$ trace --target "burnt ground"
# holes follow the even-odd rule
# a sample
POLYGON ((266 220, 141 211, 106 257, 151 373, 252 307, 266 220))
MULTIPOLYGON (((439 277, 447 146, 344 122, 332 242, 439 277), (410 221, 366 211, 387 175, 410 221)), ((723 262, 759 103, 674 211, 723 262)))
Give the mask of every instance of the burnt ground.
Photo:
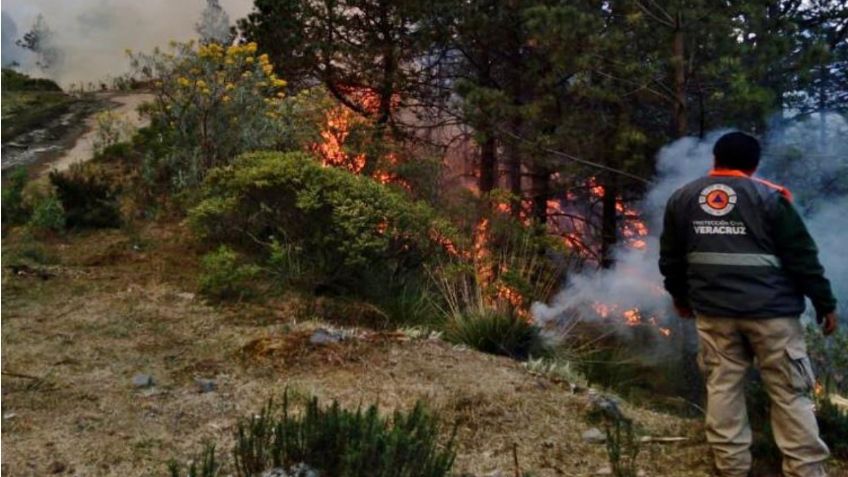
MULTIPOLYGON (((148 224, 131 232, 117 230, 79 233, 35 241, 18 229, 4 237, 2 300, 2 472, 3 476, 78 475, 164 475, 166 461, 174 456, 186 460, 199 451, 204 440, 216 439, 219 449, 228 449, 236 420, 260 409, 267 400, 288 390, 294 396, 314 395, 352 407, 376 401, 385 411, 408 407, 422 398, 449 422, 459 422, 459 457, 454 470, 480 476, 498 469, 513 474, 513 445, 517 445, 520 467, 539 476, 590 476, 606 465, 605 446, 585 443, 580 435, 592 426, 586 419, 589 393, 572 394, 568 386, 528 372, 519 362, 455 347, 435 339, 411 339, 404 334, 355 328, 356 323, 334 323, 354 330, 355 338, 327 346, 309 344, 312 329, 326 325, 306 311, 305 300, 294 295, 260 304, 208 305, 195 294, 198 253, 182 224, 148 224), (136 373, 150 373, 156 384, 150 389, 136 389, 131 380, 136 373), (215 379, 216 391, 200 393, 195 378, 215 379), (26 263, 30 268, 10 267, 26 263)), ((649 436, 687 436, 686 442, 645 445, 639 461, 647 476, 708 476, 709 460, 699 420, 683 419, 624 404, 623 408, 649 436)))

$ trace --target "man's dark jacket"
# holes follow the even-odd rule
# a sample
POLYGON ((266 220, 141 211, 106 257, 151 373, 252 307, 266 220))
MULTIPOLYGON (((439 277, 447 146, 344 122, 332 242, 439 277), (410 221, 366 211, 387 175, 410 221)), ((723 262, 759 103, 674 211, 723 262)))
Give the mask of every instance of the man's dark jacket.
POLYGON ((809 296, 819 316, 835 310, 836 302, 819 259, 816 245, 791 202, 791 194, 784 188, 737 171, 717 170, 678 189, 668 201, 662 234, 659 267, 665 278, 665 286, 678 305, 689 306, 699 315, 723 317, 766 318, 798 316, 805 310, 804 296, 809 296))

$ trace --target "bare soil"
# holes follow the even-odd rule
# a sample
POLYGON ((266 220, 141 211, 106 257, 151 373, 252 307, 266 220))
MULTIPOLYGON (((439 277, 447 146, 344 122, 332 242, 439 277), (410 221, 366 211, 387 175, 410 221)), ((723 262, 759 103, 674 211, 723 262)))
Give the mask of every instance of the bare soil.
MULTIPOLYGON (((514 474, 513 446, 517 445, 520 468, 539 476, 589 476, 608 465, 604 445, 585 443, 580 434, 593 426, 586 420, 589 393, 572 393, 566 385, 530 373, 518 362, 453 346, 438 340, 413 340, 400 333, 364 330, 348 323, 356 338, 326 346, 309 344, 310 331, 326 324, 311 316, 303 298, 294 295, 260 304, 210 305, 194 294, 199 252, 182 224, 151 224, 132 231, 99 231, 35 240, 18 230, 4 238, 2 301, 2 476, 79 475, 129 476, 164 475, 166 460, 175 457, 186 460, 199 451, 206 440, 215 440, 226 454, 236 422, 288 388, 294 396, 316 395, 325 400, 337 399, 350 408, 377 401, 385 411, 409 407, 419 399, 443 414, 446 423, 459 422, 459 455, 454 471, 479 476, 501 469, 507 477, 514 474), (156 385, 148 389, 135 389, 131 378, 138 373, 152 374, 156 385), (213 378, 218 385, 214 392, 200 393, 195 378, 213 378), (31 268, 9 267, 26 262, 31 268)), ((649 436, 687 436, 685 442, 645 444, 639 462, 646 476, 710 476, 709 456, 700 423, 623 404, 623 408, 649 436)))

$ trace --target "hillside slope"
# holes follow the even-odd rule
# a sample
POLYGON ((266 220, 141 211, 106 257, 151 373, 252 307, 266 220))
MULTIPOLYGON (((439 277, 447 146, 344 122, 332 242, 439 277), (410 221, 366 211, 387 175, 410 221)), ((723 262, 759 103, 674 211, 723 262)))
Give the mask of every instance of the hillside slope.
MULTIPOLYGON (((40 245, 22 236, 6 236, 2 298, 3 410, 3 475, 16 476, 61 473, 68 475, 162 475, 169 457, 190 458, 206 439, 216 439, 220 449, 228 449, 235 420, 259 409, 271 396, 280 396, 287 387, 295 396, 309 393, 353 407, 377 400, 384 410, 410 406, 419 398, 459 425, 459 457, 455 468, 457 474, 486 475, 497 470, 513 475, 513 445, 517 444, 520 467, 539 476, 590 476, 607 465, 604 445, 586 443, 580 435, 592 426, 585 419, 590 393, 573 393, 565 386, 530 373, 518 362, 451 346, 439 340, 413 340, 400 333, 354 330, 350 339, 327 345, 310 344, 313 330, 326 324, 311 319, 301 299, 293 298, 263 305, 209 306, 193 293, 196 258, 183 226, 153 224, 130 236, 120 231, 83 232, 40 245), (136 388, 132 381, 137 373, 150 373, 156 384, 150 388, 136 388), (200 393, 195 378, 214 379, 216 391, 200 393), (12 267, 26 262, 33 268, 12 267)), ((699 423, 622 405, 649 436, 688 436, 686 443, 646 444, 639 461, 647 476, 709 476, 708 456, 699 423)))

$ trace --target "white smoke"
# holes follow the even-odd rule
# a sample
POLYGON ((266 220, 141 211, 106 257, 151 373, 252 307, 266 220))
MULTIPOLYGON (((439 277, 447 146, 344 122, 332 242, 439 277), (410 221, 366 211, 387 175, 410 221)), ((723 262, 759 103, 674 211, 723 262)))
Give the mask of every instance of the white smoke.
POLYGON ((2 11, 2 67, 22 65, 26 59, 27 52, 15 43, 20 38, 21 34, 16 23, 13 19, 6 11, 2 11))
MULTIPOLYGON (((185 41, 198 37, 194 29, 207 5, 206 0, 147 0, 143 2, 132 0, 6 0, 2 2, 3 18, 3 56, 7 55, 7 25, 17 25, 16 36, 21 36, 28 31, 38 15, 42 14, 53 33, 64 59, 61 68, 42 71, 35 66, 33 61, 20 61, 23 71, 57 80, 62 86, 96 83, 128 72, 129 66, 126 50, 149 51, 158 46, 165 46, 170 40, 185 41)), ((252 7, 252 0, 220 0, 221 8, 236 18, 245 16, 252 7)))
POLYGON ((615 252, 615 267, 570 275, 565 286, 549 304, 535 303, 531 310, 536 320, 547 327, 548 323, 573 319, 575 315, 582 318, 593 316, 596 304, 603 304, 613 313, 618 315, 627 310, 637 309, 658 314, 657 319, 667 319, 672 302, 662 288, 662 279, 657 266, 659 254, 658 238, 661 226, 665 202, 678 187, 705 174, 710 169, 712 161, 712 145, 723 132, 715 132, 703 141, 693 138, 684 138, 665 147, 658 153, 657 172, 654 184, 639 207, 650 232, 644 248, 618 247, 615 252))
MULTIPOLYGON (((596 317, 599 303, 612 313, 620 316, 626 310, 638 309, 643 311, 642 317, 653 316, 661 327, 676 319, 670 298, 662 287, 662 278, 658 269, 659 237, 662 227, 662 218, 667 200, 677 188, 707 173, 713 165, 712 148, 716 140, 727 131, 715 131, 702 140, 687 137, 676 141, 660 150, 657 159, 657 173, 654 183, 639 208, 650 232, 643 250, 621 246, 615 251, 616 263, 612 268, 571 274, 562 290, 547 304, 535 303, 531 310, 534 317, 543 327, 596 317)), ((822 123, 817 117, 772 130, 767 136, 761 176, 778 180, 797 193, 800 209, 820 249, 820 256, 843 307, 848 297, 848 254, 844 253, 848 223, 848 127, 844 117, 832 114, 822 123), (823 135, 810 133, 810 129, 818 130, 824 123, 831 130, 826 136, 825 150, 818 143, 823 135), (805 173, 778 174, 787 171, 786 160, 797 168, 806 163, 805 173), (823 193, 822 183, 828 184, 827 193, 823 193), (787 149, 792 153, 786 158, 787 149), (833 184, 834 179, 843 183, 833 184)), ((618 331, 628 330, 624 325, 618 331)))
POLYGON ((814 115, 785 127, 776 129, 774 134, 767 135, 766 139, 768 146, 765 151, 763 174, 788 186, 794 193, 809 230, 819 246, 821 260, 832 283, 843 317, 848 309, 848 256, 845 252, 846 234, 848 230, 848 141, 848 117, 830 112, 824 115, 814 115))

